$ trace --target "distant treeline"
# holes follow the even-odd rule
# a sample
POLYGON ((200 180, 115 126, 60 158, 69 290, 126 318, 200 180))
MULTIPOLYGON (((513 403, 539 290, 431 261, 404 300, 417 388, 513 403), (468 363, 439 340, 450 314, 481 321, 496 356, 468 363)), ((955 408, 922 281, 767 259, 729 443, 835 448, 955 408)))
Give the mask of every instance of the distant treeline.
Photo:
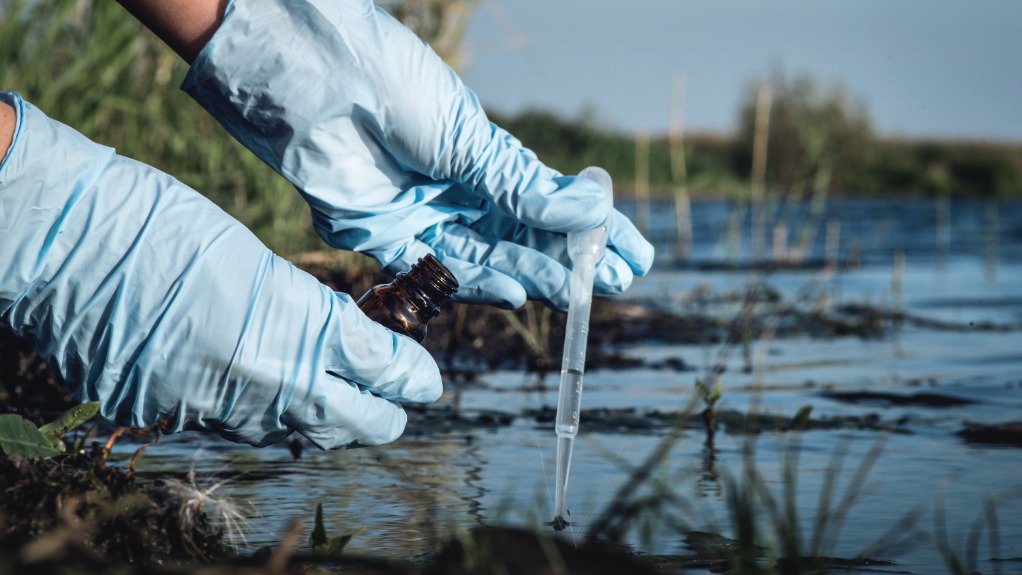
MULTIPOLYGON (((786 194, 829 193, 839 195, 881 195, 898 194, 988 197, 1022 197, 1022 144, 953 140, 888 138, 874 137, 862 106, 855 105, 839 86, 822 95, 809 78, 786 79, 776 76, 770 84, 772 91, 765 177, 767 193, 786 194)), ((648 157, 648 166, 637 173, 648 172, 649 188, 654 195, 669 195, 675 186, 670 164, 669 141, 666 135, 649 139, 647 153, 637 154, 637 137, 603 129, 587 118, 566 119, 543 111, 528 111, 515 116, 491 115, 492 120, 512 132, 544 161, 565 173, 574 173, 588 165, 604 165, 615 177, 616 188, 624 194, 634 193, 638 158, 648 157)), ((756 95, 750 90, 739 119, 739 128, 734 135, 693 134, 684 137, 686 185, 693 195, 739 197, 749 189, 756 95)))

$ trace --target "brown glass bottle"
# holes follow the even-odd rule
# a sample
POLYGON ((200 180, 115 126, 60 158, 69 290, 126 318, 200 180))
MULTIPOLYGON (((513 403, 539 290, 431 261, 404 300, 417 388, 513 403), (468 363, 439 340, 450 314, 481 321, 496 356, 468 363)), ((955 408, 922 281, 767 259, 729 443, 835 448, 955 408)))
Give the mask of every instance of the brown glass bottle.
POLYGON ((439 314, 441 304, 457 291, 459 285, 453 274, 432 255, 428 254, 421 258, 405 273, 399 273, 391 283, 378 285, 370 289, 357 301, 357 305, 367 316, 395 332, 408 336, 420 342, 425 338, 428 321, 439 314))

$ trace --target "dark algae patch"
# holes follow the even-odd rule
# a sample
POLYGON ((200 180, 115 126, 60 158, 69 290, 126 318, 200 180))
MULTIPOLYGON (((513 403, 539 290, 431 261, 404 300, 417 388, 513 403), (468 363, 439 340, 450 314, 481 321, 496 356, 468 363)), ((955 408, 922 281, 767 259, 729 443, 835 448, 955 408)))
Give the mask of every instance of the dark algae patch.
POLYGON ((1022 447, 1022 421, 1016 421, 1007 423, 991 424, 966 423, 964 428, 956 433, 968 443, 996 445, 1006 445, 1018 447, 1022 447))
POLYGON ((510 426, 516 418, 515 414, 493 410, 461 410, 449 405, 436 407, 418 404, 411 404, 404 406, 408 417, 405 434, 411 436, 422 436, 443 433, 454 433, 494 429, 510 426))
MULTIPOLYGON (((716 426, 722 427, 726 433, 737 435, 751 435, 780 431, 840 430, 845 429, 887 431, 909 433, 901 420, 894 422, 885 421, 876 414, 814 418, 809 417, 796 419, 794 414, 790 416, 766 413, 744 412, 736 410, 715 410, 714 418, 716 426)), ((650 433, 661 434, 676 426, 689 430, 704 430, 704 420, 697 414, 679 411, 638 410, 634 408, 592 408, 581 411, 581 427, 588 433, 646 434, 650 433)), ((521 417, 532 420, 539 426, 545 428, 553 424, 556 410, 551 406, 544 406, 538 409, 525 409, 521 417)))
POLYGON ((900 394, 884 392, 862 391, 855 392, 834 392, 824 393, 823 397, 837 401, 848 403, 891 406, 908 406, 934 408, 950 408, 971 405, 977 402, 971 400, 938 393, 926 392, 911 394, 900 394))

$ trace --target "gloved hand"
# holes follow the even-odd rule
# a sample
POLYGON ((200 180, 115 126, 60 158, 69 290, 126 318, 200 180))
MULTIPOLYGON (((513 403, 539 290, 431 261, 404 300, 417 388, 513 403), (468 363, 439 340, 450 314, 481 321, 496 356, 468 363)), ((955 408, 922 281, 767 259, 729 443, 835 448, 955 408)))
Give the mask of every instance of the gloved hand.
POLYGON ((14 143, 0 171, 0 319, 34 343, 38 351, 60 370, 77 401, 100 400, 102 417, 121 425, 149 426, 166 417, 172 430, 209 429, 231 440, 265 446, 297 431, 325 449, 357 441, 369 445, 394 440, 403 430, 407 415, 391 400, 434 401, 441 393, 440 371, 428 353, 411 339, 396 335, 365 317, 347 295, 332 291, 266 249, 249 231, 193 190, 153 168, 122 157, 50 118, 14 94, 0 94, 19 114, 14 143))
MULTIPOLYGON (((563 176, 543 164, 508 133, 488 121, 476 97, 426 45, 369 0, 236 0, 227 10, 222 24, 195 60, 182 86, 240 141, 300 189, 311 206, 315 228, 330 246, 371 254, 388 272, 401 271, 430 251, 455 273, 461 285, 456 300, 518 307, 528 296, 564 309, 567 305, 566 231, 596 227, 612 208, 599 187, 588 180, 563 176)), ((597 269, 596 294, 617 294, 629 286, 635 274, 644 274, 652 264, 653 248, 623 215, 612 213, 607 254, 597 269)))

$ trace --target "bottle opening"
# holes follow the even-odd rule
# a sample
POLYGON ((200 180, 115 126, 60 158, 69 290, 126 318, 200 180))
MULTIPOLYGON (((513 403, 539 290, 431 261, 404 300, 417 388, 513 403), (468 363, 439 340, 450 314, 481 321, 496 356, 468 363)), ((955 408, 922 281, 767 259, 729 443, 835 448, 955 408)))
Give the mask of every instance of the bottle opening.
POLYGON ((417 284, 424 294, 434 305, 438 306, 445 300, 458 291, 459 285, 453 274, 432 254, 428 254, 420 259, 412 266, 407 275, 408 280, 417 284))
POLYGON ((439 315, 441 304, 449 298, 452 294, 457 292, 459 285, 453 274, 431 254, 427 254, 415 263, 408 272, 398 274, 395 280, 394 285, 399 287, 407 296, 407 300, 413 311, 422 321, 426 321, 430 318, 439 315))

